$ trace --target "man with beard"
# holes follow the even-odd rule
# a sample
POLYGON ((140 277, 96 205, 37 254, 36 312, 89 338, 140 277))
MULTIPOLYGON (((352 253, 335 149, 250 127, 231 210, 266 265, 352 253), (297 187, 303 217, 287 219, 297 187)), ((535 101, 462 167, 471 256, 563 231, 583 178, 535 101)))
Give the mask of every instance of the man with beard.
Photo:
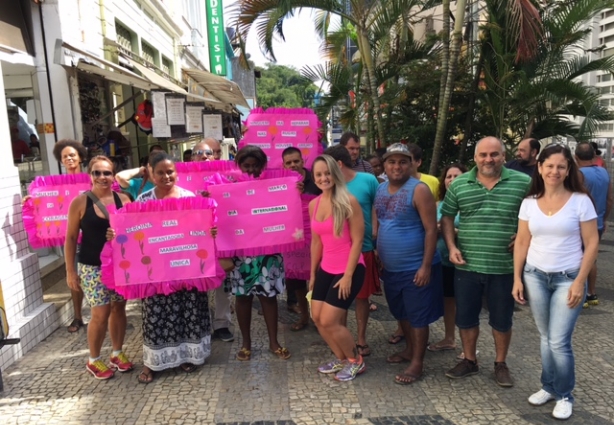
MULTIPOLYGON (((231 324, 231 319, 230 300, 231 296, 230 292, 225 292, 224 285, 215 289, 215 310, 212 325, 214 331, 212 337, 220 339, 225 342, 230 342, 234 340, 234 335, 230 332, 229 328, 231 324)), ((195 146, 192 151, 192 161, 205 161, 220 160, 222 152, 220 143, 215 139, 211 137, 207 137, 195 146)))
POLYGON ((395 378, 395 384, 408 385, 420 379, 423 373, 424 358, 429 336, 429 325, 439 319, 443 314, 443 292, 441 260, 436 250, 437 230, 436 203, 427 185, 412 177, 412 168, 413 158, 408 146, 397 142, 389 147, 384 157, 385 170, 389 180, 380 185, 376 193, 375 207, 379 223, 377 248, 383 267, 384 290, 390 311, 400 324, 407 343, 406 349, 402 352, 388 357, 387 362, 392 363, 410 362, 409 366, 395 378))
POLYGON ((482 308, 482 299, 485 294, 489 312, 489 320, 495 343, 495 380, 501 387, 512 387, 513 383, 506 361, 512 333, 512 321, 514 302, 512 295, 513 281, 513 242, 517 228, 519 208, 531 185, 531 178, 524 173, 504 168, 505 150, 504 143, 494 137, 485 137, 476 144, 474 158, 476 167, 456 178, 449 187, 443 202, 441 224, 443 235, 449 250, 450 261, 455 265, 456 324, 460 331, 465 358, 445 374, 452 379, 462 378, 479 373, 476 355, 476 345, 479 333, 479 315, 482 308), (455 231, 454 218, 460 213, 458 236, 455 231))
POLYGON ((350 155, 352 163, 351 167, 354 171, 361 172, 369 173, 373 174, 373 169, 370 163, 360 158, 360 148, 361 148, 359 136, 351 132, 346 132, 342 134, 340 139, 339 144, 347 149, 350 155))
POLYGON ((521 141, 518 145, 515 159, 505 164, 506 168, 522 172, 532 177, 535 171, 537 162, 537 158, 539 154, 541 146, 538 140, 533 138, 529 138, 521 141))

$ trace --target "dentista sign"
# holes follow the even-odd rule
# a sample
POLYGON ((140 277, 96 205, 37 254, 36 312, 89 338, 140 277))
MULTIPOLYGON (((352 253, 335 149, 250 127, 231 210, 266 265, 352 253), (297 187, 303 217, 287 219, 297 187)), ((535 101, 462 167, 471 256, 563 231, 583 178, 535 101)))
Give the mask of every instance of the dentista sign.
POLYGON ((208 35, 209 54, 210 64, 210 72, 217 75, 224 76, 227 74, 226 65, 225 44, 225 38, 223 18, 223 9, 222 0, 206 0, 207 29, 208 35))

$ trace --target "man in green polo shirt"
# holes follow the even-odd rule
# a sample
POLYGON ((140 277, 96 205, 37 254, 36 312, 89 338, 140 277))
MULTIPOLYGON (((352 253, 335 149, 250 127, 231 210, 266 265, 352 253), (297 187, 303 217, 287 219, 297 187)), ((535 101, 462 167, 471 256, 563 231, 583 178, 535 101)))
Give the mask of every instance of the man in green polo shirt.
POLYGON ((502 387, 512 387, 513 381, 505 362, 511 339, 514 300, 511 294, 513 283, 513 263, 512 248, 517 226, 519 208, 531 184, 531 178, 525 174, 504 168, 505 158, 505 148, 502 142, 494 137, 487 137, 477 142, 474 158, 476 165, 471 171, 456 178, 447 191, 441 211, 442 215, 441 225, 444 238, 449 249, 450 261, 456 266, 455 281, 456 307, 456 325, 459 327, 465 358, 445 374, 450 378, 455 379, 477 374, 479 370, 476 358, 476 345, 479 332, 479 316, 482 306, 482 299, 485 294, 489 312, 489 323, 492 329, 496 349, 495 370, 495 380, 502 387), (457 237, 454 228, 454 217, 460 213, 460 221, 457 237))

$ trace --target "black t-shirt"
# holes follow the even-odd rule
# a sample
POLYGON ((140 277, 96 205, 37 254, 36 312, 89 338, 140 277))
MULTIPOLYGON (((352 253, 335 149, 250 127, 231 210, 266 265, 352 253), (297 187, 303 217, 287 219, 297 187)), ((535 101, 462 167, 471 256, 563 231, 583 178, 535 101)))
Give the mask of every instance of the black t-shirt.
POLYGON ((303 182, 304 184, 304 188, 303 193, 305 194, 316 195, 316 196, 321 194, 322 192, 317 186, 313 180, 312 177, 311 171, 307 169, 304 169, 305 175, 303 182))
POLYGON ((532 165, 524 165, 518 160, 512 160, 505 164, 506 168, 521 172, 526 174, 532 177, 536 169, 536 164, 532 165))

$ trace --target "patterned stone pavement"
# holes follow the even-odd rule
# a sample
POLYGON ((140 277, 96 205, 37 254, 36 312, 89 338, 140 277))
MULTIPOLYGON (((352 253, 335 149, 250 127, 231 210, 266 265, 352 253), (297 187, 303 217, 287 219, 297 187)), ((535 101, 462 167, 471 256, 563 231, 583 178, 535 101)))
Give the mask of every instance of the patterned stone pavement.
MULTIPOLYGON (((482 336, 478 343, 481 373, 467 379, 451 381, 443 373, 455 364, 459 350, 427 354, 425 377, 411 386, 394 385, 393 377, 402 370, 402 365, 388 365, 384 359, 398 347, 388 345, 387 339, 396 326, 382 297, 373 297, 379 308, 370 321, 368 332, 372 355, 367 358, 368 371, 351 383, 338 383, 331 378, 317 373, 316 366, 330 357, 330 352, 312 327, 302 332, 291 332, 289 326, 297 317, 287 312, 285 302, 280 300, 280 342, 292 351, 292 358, 285 362, 268 353, 263 316, 253 315, 253 353, 251 362, 238 362, 233 358, 240 345, 238 337, 232 344, 214 340, 212 355, 196 373, 188 374, 175 370, 160 373, 150 385, 139 384, 136 379, 138 371, 117 375, 110 381, 96 381, 84 371, 87 355, 85 331, 70 335, 64 328, 58 330, 3 373, 5 390, 0 396, 0 424, 221 424, 314 425, 324 424, 429 425, 476 424, 550 424, 555 422, 550 415, 553 404, 540 407, 530 407, 525 398, 539 388, 540 367, 538 334, 528 307, 522 307, 515 315, 514 333, 508 363, 515 380, 515 387, 508 389, 497 387, 493 377, 494 349, 486 318, 482 317, 482 336)), ((577 376, 575 412, 568 424, 614 424, 614 332, 612 326, 614 306, 614 235, 610 231, 602 243, 599 260, 600 272, 598 285, 601 304, 583 312, 574 336, 577 376)), ((129 319, 126 352, 139 365, 141 361, 140 305, 132 301, 128 306, 129 319)), ((431 341, 440 339, 444 330, 440 322, 431 327, 431 341)), ((108 339, 103 350, 104 355, 111 353, 108 339)), ((348 321, 354 329, 355 321, 352 310, 348 321)))

